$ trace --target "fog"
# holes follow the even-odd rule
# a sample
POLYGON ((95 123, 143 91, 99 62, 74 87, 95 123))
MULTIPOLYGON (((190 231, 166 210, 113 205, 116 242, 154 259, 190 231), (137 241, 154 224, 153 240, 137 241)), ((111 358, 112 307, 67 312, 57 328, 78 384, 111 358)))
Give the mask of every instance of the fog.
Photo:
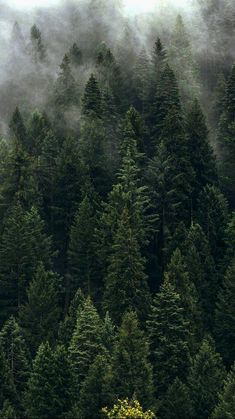
POLYGON ((25 114, 34 108, 49 109, 53 85, 58 75, 59 67, 64 55, 75 41, 81 50, 84 57, 83 64, 76 71, 75 76, 78 81, 81 95, 85 83, 94 67, 94 62, 97 49, 103 41, 113 52, 117 61, 123 64, 123 53, 128 59, 126 71, 131 71, 137 56, 144 47, 149 56, 156 39, 159 35, 167 47, 169 43, 177 15, 181 13, 190 38, 193 53, 200 69, 202 81, 209 93, 214 87, 216 75, 221 71, 228 72, 234 59, 234 39, 235 5, 233 0, 163 0, 159 1, 109 0, 47 0, 40 1, 40 8, 37 0, 6 0, 1 2, 0 25, 0 49, 1 53, 0 68, 0 89, 1 95, 0 108, 1 132, 5 134, 13 110, 18 104, 25 114), (39 28, 46 51, 46 61, 42 64, 33 62, 31 51, 30 28, 35 24, 39 28))

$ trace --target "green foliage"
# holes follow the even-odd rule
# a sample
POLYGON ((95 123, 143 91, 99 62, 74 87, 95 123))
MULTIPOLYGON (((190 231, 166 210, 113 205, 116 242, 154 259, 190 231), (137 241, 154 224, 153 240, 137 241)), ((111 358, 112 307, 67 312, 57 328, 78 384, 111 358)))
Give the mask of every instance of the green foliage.
POLYGON ((218 394, 222 388, 224 377, 225 379, 225 369, 221 358, 215 349, 213 340, 210 338, 205 338, 202 343, 198 353, 197 353, 192 362, 188 380, 190 390, 190 394, 193 404, 193 417, 208 418, 212 412, 218 401, 218 394))
POLYGON ((32 52, 31 50, 33 62, 37 64, 40 63, 44 62, 46 58, 46 50, 43 44, 42 39, 41 33, 38 27, 34 24, 31 28, 30 33, 31 42, 32 46, 32 52))
POLYGON ((127 312, 123 317, 122 323, 120 327, 118 337, 113 352, 110 381, 110 385, 113 395, 113 399, 128 397, 130 398, 137 397, 140 401, 144 408, 154 408, 155 406, 154 392, 152 372, 152 368, 148 358, 149 358, 149 346, 144 332, 140 329, 138 319, 134 312, 127 312))
POLYGON ((54 92, 54 98, 56 107, 62 111, 67 109, 73 105, 77 105, 79 102, 77 85, 72 73, 69 56, 66 53, 63 58, 62 62, 60 66, 60 72, 56 81, 54 92))
POLYGON ((27 386, 27 390, 25 394, 25 402, 26 414, 33 419, 38 417, 43 418, 55 417, 62 418, 69 409, 71 400, 70 396, 71 384, 70 367, 68 363, 67 354, 65 350, 62 346, 58 346, 53 352, 48 343, 43 343, 40 346, 33 362, 33 368, 27 386))
POLYGON ((166 393, 160 402, 160 409, 159 407, 160 418, 165 419, 189 419, 193 417, 193 413, 192 402, 190 398, 190 392, 188 386, 181 381, 177 377, 172 384, 168 388, 166 393))
POLYGON ((60 315, 60 309, 59 304, 61 289, 61 278, 54 272, 45 270, 45 268, 42 263, 40 263, 31 281, 27 291, 27 300, 25 304, 20 307, 19 315, 20 323, 32 353, 35 353, 41 343, 47 341, 54 343, 57 332, 60 315))
POLYGON ((235 393, 235 364, 233 364, 232 368, 227 377, 224 383, 224 387, 219 395, 219 401, 212 414, 212 419, 229 419, 235 416, 235 399, 234 395, 235 393))
POLYGON ((92 73, 86 85, 84 94, 83 99, 83 113, 85 116, 98 117, 98 119, 101 115, 101 94, 95 77, 92 73))
POLYGON ((235 259, 233 259, 225 275, 222 287, 218 295, 218 300, 216 305, 215 322, 215 326, 216 340, 217 346, 223 358, 227 365, 231 365, 234 361, 235 357, 235 329, 234 325, 235 313, 235 259))
POLYGON ((160 289, 160 292, 154 297, 149 318, 147 325, 150 342, 151 355, 151 359, 154 366, 154 377, 157 394, 162 395, 172 383, 176 377, 182 378, 186 377, 189 364, 189 341, 190 337, 189 330, 189 323, 185 314, 180 296, 176 291, 173 284, 166 278, 160 289))

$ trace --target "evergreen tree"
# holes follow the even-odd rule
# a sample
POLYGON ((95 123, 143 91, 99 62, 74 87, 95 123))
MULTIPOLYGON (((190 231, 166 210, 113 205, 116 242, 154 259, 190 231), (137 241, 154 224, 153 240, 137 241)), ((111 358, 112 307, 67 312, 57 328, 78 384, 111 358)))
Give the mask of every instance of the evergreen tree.
POLYGON ((85 87, 85 90, 83 98, 83 114, 86 116, 94 117, 98 117, 98 119, 101 115, 101 94, 96 79, 92 73, 85 87))
POLYGON ((69 356, 74 378, 74 389, 75 397, 78 398, 78 391, 87 374, 91 364, 102 350, 102 324, 99 316, 89 297, 88 297, 84 304, 82 310, 78 310, 77 317, 77 322, 72 337, 69 348, 69 356))
POLYGON ((214 260, 211 254, 209 243, 202 229, 199 224, 192 224, 185 241, 183 248, 188 272, 191 280, 195 285, 199 298, 199 302, 203 313, 204 327, 210 327, 215 307, 215 303, 219 287, 218 276, 215 266, 214 260))
POLYGON ((51 129, 50 123, 45 113, 42 113, 37 110, 31 114, 29 122, 27 132, 28 130, 29 145, 28 150, 30 154, 38 156, 41 154, 43 146, 46 141, 46 137, 48 136, 48 133, 51 129))
POLYGON ((138 320, 136 314, 132 312, 127 312, 123 317, 122 323, 120 327, 117 341, 114 348, 112 363, 111 381, 110 385, 113 392, 114 400, 117 398, 119 399, 127 397, 131 399, 134 396, 139 399, 144 408, 152 408, 155 406, 153 381, 152 372, 152 368, 148 360, 149 354, 149 347, 144 332, 140 330, 138 320))
POLYGON ((6 322, 3 327, 0 333, 0 345, 5 355, 8 365, 8 367, 11 372, 14 384, 17 394, 18 409, 20 409, 21 400, 23 393, 25 389, 26 382, 28 378, 30 367, 28 350, 23 336, 23 332, 16 321, 14 317, 10 317, 6 322))
POLYGON ((59 326, 59 332, 58 330, 59 339, 66 347, 68 346, 70 342, 76 325, 78 314, 83 308, 83 306, 85 302, 85 298, 81 290, 79 288, 76 292, 74 297, 71 302, 69 306, 68 311, 65 316, 65 317, 59 326))
POLYGON ((180 381, 177 377, 172 384, 168 388, 166 393, 160 402, 160 408, 159 406, 160 414, 160 419, 188 419, 193 418, 193 413, 192 402, 190 398, 190 394, 188 386, 180 381))
POLYGON ((82 201, 75 216, 75 218, 71 228, 69 249, 68 250, 68 270, 71 284, 70 287, 72 296, 73 296, 78 287, 86 294, 94 296, 97 291, 97 261, 95 245, 95 231, 97 227, 97 220, 98 198, 93 188, 89 188, 82 201))
POLYGON ((146 51, 143 49, 140 53, 137 60, 134 71, 134 77, 133 81, 134 85, 134 89, 135 107, 142 115, 146 115, 148 103, 150 86, 150 81, 151 69, 149 60, 146 51))
POLYGON ((30 33, 31 42, 32 46, 32 56, 33 62, 37 64, 43 62, 45 62, 46 56, 46 50, 44 44, 43 46, 42 36, 40 31, 38 27, 34 24, 31 28, 30 33))
POLYGON ((72 64, 77 67, 77 66, 82 65, 83 61, 83 55, 81 50, 78 46, 77 43, 73 43, 69 51, 69 57, 72 64))
POLYGON ((22 116, 18 107, 17 106, 13 114, 9 125, 12 133, 17 141, 23 146, 26 147, 28 146, 28 138, 26 129, 22 116))
POLYGON ((225 232, 228 222, 228 204, 226 199, 219 189, 214 186, 207 185, 203 190, 199 196, 198 203, 198 213, 197 218, 205 233, 210 244, 211 250, 217 266, 220 267, 222 261, 224 257, 225 249, 225 232))
POLYGON ((159 293, 155 295, 152 305, 150 315, 147 324, 150 341, 151 358, 154 369, 155 386, 157 390, 157 394, 161 395, 165 393, 170 384, 172 384, 176 377, 183 378, 186 376, 189 365, 189 323, 186 319, 180 296, 176 291, 174 287, 166 278, 160 289, 159 293))
POLYGON ((51 271, 46 271, 42 263, 40 262, 27 291, 27 302, 22 306, 20 308, 19 316, 21 325, 32 352, 35 353, 41 343, 47 341, 54 343, 57 332, 60 313, 59 302, 59 297, 61 290, 61 282, 59 276, 51 271))
POLYGON ((222 287, 218 295, 218 300, 216 305, 215 326, 216 340, 217 346, 226 364, 230 366, 234 362, 235 358, 235 329, 234 325, 235 311, 235 257, 232 262, 225 275, 222 287))
POLYGON ((43 262, 47 268, 51 268, 52 260, 51 240, 44 232, 44 224, 36 208, 33 208, 29 211, 24 211, 18 202, 7 215, 4 221, 3 231, 0 242, 0 256, 1 260, 0 273, 0 288, 1 310, 1 320, 4 320, 16 312, 21 304, 25 301, 26 292, 26 286, 31 279, 39 263, 43 262))
POLYGON ((69 410, 70 404, 70 396, 71 382, 70 371, 66 352, 63 347, 57 347, 54 353, 47 342, 40 345, 33 363, 33 369, 28 380, 27 389, 25 396, 25 406, 27 416, 33 419, 35 418, 64 417, 64 414, 69 410))
POLYGON ((232 368, 227 377, 224 383, 224 387, 219 395, 219 401, 212 414, 212 419, 229 419, 234 417, 235 413, 235 364, 233 364, 232 368))
POLYGON ((0 411, 0 418, 3 419, 17 419, 17 417, 16 412, 14 408, 9 401, 10 400, 5 400, 3 404, 3 407, 0 411))
POLYGON ((188 380, 190 389, 190 394, 193 404, 193 417, 208 418, 211 414, 218 401, 218 394, 221 390, 225 376, 225 370, 220 355, 215 351, 214 344, 211 338, 205 338, 198 352, 192 362, 188 380))
POLYGON ((234 186, 235 182, 234 159, 235 152, 234 131, 235 126, 234 121, 234 108, 235 86, 235 65, 234 65, 230 76, 227 82, 225 98, 224 103, 224 111, 221 116, 219 126, 218 144, 220 153, 219 158, 219 171, 221 178, 222 176, 223 187, 226 192, 226 194, 231 201, 234 202, 234 186))
POLYGON ((188 112, 186 120, 186 132, 188 139, 189 157, 190 155, 191 164, 195 174, 194 183, 193 203, 195 207, 196 202, 195 201, 198 196, 200 191, 204 187, 208 184, 214 184, 217 179, 217 174, 215 158, 213 151, 208 139, 208 130, 206 124, 205 118, 200 107, 200 105, 197 99, 195 99, 188 112))
POLYGON ((4 352, 2 348, 0 346, 0 404, 1 414, 3 414, 2 409, 6 408, 6 403, 9 401, 14 405, 16 401, 16 390, 15 388, 11 370, 10 369, 4 352))
POLYGON ((57 79, 54 92, 55 104, 58 108, 58 109, 63 111, 73 105, 77 105, 79 101, 78 95, 78 91, 76 82, 73 76, 70 64, 70 58, 66 53, 60 66, 60 72, 57 79))

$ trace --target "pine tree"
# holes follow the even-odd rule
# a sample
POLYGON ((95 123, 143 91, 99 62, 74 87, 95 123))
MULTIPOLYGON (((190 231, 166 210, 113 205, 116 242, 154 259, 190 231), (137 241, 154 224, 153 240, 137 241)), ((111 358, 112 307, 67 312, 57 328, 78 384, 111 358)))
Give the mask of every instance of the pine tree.
POLYGON ((235 125, 234 116, 235 78, 235 64, 232 68, 231 74, 227 82, 225 98, 224 103, 224 111, 221 116, 219 124, 218 144, 220 153, 219 156, 219 171, 221 178, 222 176, 223 187, 229 199, 233 202, 234 192, 235 177, 234 164, 235 148, 234 135, 234 129, 235 125))
POLYGON ((59 339, 60 342, 67 347, 68 346, 70 342, 76 325, 78 314, 83 308, 85 301, 85 297, 80 289, 78 289, 75 294, 75 295, 70 304, 67 312, 64 319, 63 320, 60 324, 58 333, 59 339))
POLYGON ((14 317, 10 317, 6 322, 3 327, 0 333, 0 346, 4 352, 13 381, 17 394, 18 409, 20 409, 21 399, 26 386, 26 382, 28 378, 30 368, 28 348, 27 349, 22 329, 19 326, 14 317))
POLYGON ((85 87, 85 90, 83 98, 83 114, 86 116, 95 117, 99 118, 101 115, 101 94, 96 79, 92 73, 85 87))
POLYGON ((31 114, 27 129, 28 133, 29 141, 29 145, 28 150, 30 154, 38 156, 41 154, 43 146, 46 140, 47 135, 48 137, 48 133, 51 129, 51 126, 49 121, 45 113, 42 113, 37 110, 31 114))
POLYGON ((98 197, 93 188, 89 186, 75 216, 71 229, 70 236, 70 242, 68 252, 68 274, 70 278, 70 291, 72 298, 75 291, 79 288, 87 295, 95 296, 97 292, 97 266, 98 266, 95 245, 95 232, 98 224, 97 223, 98 197))
POLYGON ((34 24, 31 28, 30 33, 31 42, 32 46, 32 56, 33 62, 37 64, 40 63, 45 62, 46 56, 46 50, 44 44, 43 46, 42 36, 40 31, 38 27, 34 24))
POLYGON ((0 418, 3 419, 17 419, 16 411, 15 410, 11 403, 10 403, 8 399, 6 400, 5 400, 3 404, 3 408, 0 411, 0 418))
POLYGON ((217 346, 226 364, 230 366, 234 362, 235 358, 235 329, 234 325, 235 311, 235 257, 231 263, 225 275, 222 287, 218 295, 218 300, 216 305, 215 326, 216 340, 217 346))
POLYGON ((228 204, 226 199, 219 189, 214 186, 207 185, 202 191, 199 196, 198 203, 198 212, 197 216, 198 220, 204 231, 210 244, 211 249, 213 257, 216 262, 217 267, 220 267, 222 261, 224 257, 225 249, 225 231, 229 220, 228 217, 228 204))
POLYGON ((215 307, 215 303, 219 287, 218 274, 215 267, 215 263, 211 253, 209 243, 202 229, 199 224, 192 224, 185 241, 183 245, 183 254, 184 252, 188 272, 189 272, 190 279, 194 284, 197 290, 200 305, 203 312, 204 327, 210 327, 215 307))
POLYGON ((69 51, 69 57, 72 64, 73 65, 77 67, 77 66, 82 65, 83 61, 83 55, 81 50, 78 46, 77 43, 73 43, 69 51))
POLYGON ((154 45, 152 53, 153 77, 153 79, 157 84, 160 78, 161 74, 163 70, 166 62, 167 54, 166 50, 159 37, 158 37, 154 45))
MULTIPOLYGON (((195 174, 193 192, 193 200, 196 200, 202 188, 208 184, 212 185, 216 183, 217 179, 217 172, 215 158, 213 151, 208 139, 208 130, 206 124, 205 118, 203 114, 199 103, 197 99, 195 99, 188 112, 186 120, 186 132, 188 140, 189 156, 190 156, 191 164, 195 174)), ((196 202, 194 202, 195 207, 196 202)))
POLYGON ((6 319, 11 315, 18 311, 20 305, 25 301, 26 291, 26 287, 39 263, 43 262, 47 268, 51 268, 52 258, 51 239, 44 232, 44 224, 36 208, 33 208, 29 211, 24 211, 18 202, 7 215, 4 221, 3 230, 0 242, 0 256, 1 260, 0 271, 0 288, 1 310, 1 321, 6 319))
POLYGON ((2 348, 0 346, 0 410, 4 409, 6 406, 5 402, 9 401, 14 405, 16 401, 16 390, 15 388, 11 370, 10 371, 6 357, 2 348))
POLYGON ((134 71, 134 76, 133 80, 134 86, 134 103, 136 108, 142 115, 146 115, 148 103, 149 96, 150 84, 151 69, 149 59, 144 48, 140 53, 137 60, 134 71))
POLYGON ((174 286, 166 278, 160 289, 159 293, 155 295, 152 305, 150 315, 147 324, 150 342, 151 358, 154 369, 155 386, 159 395, 164 394, 169 386, 177 376, 180 378, 185 378, 189 364, 189 323, 186 319, 186 317, 179 294, 176 292, 174 286))
POLYGON ((23 146, 26 147, 28 146, 28 137, 26 129, 22 116, 18 107, 17 106, 13 114, 9 125, 12 133, 17 141, 23 146))
POLYGON ((152 408, 155 406, 153 381, 152 372, 152 368, 148 360, 149 354, 149 347, 144 333, 139 327, 138 319, 135 313, 131 312, 127 312, 123 317, 122 323, 120 327, 117 341, 114 348, 112 363, 111 381, 110 385, 113 392, 114 400, 117 398, 119 399, 127 397, 131 399, 134 395, 140 402, 144 408, 152 408))
POLYGON ((58 108, 58 109, 63 111, 73 105, 77 105, 79 102, 77 85, 72 73, 69 56, 65 54, 65 55, 60 66, 60 72, 56 81, 54 93, 55 104, 58 108))
POLYGON ((74 377, 74 387, 75 397, 78 398, 78 391, 87 374, 91 364, 102 350, 102 324, 99 316, 89 297, 88 297, 84 304, 82 311, 78 310, 77 317, 77 322, 72 337, 69 348, 69 357, 74 377))
POLYGON ((188 419, 193 418, 193 413, 192 402, 190 398, 190 394, 188 386, 181 381, 177 377, 172 384, 168 388, 166 393, 160 402, 160 408, 159 406, 160 415, 161 419, 188 419))
POLYGON ((40 262, 27 291, 27 302, 22 306, 20 308, 19 316, 21 325, 32 352, 34 354, 42 342, 48 341, 54 343, 57 332, 60 313, 59 300, 61 289, 61 281, 58 275, 50 271, 46 271, 42 263, 40 262))
POLYGON ((189 323, 189 329, 191 334, 192 340, 191 345, 191 349, 195 350, 196 343, 200 336, 202 326, 201 319, 201 315, 200 308, 198 300, 198 294, 195 285, 189 276, 185 259, 180 250, 176 249, 171 258, 170 262, 167 267, 165 274, 165 280, 169 281, 173 286, 175 290, 180 296, 183 309, 184 309, 185 315, 189 323))
POLYGON ((234 417, 235 413, 235 395, 234 397, 235 391, 235 364, 233 364, 232 368, 227 377, 224 383, 224 387, 219 395, 219 401, 212 414, 211 418, 214 419, 229 419, 234 417))
POLYGON ((225 369, 221 357, 215 350, 214 344, 212 338, 205 338, 198 352, 193 360, 189 374, 188 381, 190 390, 190 394, 193 404, 193 417, 207 418, 209 417, 218 401, 218 394, 221 390, 225 376, 225 369))
POLYGON ((53 351, 47 342, 40 345, 33 363, 33 369, 28 380, 27 389, 25 396, 25 406, 27 416, 33 419, 36 418, 62 417, 70 408, 70 399, 71 381, 70 370, 66 352, 64 348, 59 346, 53 351))

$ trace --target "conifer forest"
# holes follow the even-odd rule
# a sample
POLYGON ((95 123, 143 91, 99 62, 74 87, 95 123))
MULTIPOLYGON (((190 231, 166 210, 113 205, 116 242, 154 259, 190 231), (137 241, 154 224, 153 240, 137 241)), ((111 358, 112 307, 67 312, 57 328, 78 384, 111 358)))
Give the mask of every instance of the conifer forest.
POLYGON ((151 11, 143 8, 145 3, 123 0, 50 0, 29 8, 30 1, 0 0, 0 419, 235 419, 235 0, 154 0, 151 11))

